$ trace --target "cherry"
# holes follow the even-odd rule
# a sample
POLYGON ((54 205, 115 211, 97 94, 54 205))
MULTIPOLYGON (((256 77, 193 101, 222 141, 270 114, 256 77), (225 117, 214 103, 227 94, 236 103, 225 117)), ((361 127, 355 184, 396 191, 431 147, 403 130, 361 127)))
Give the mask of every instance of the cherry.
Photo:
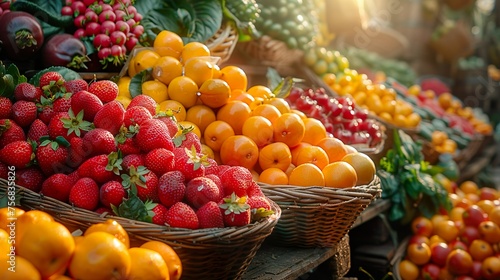
POLYGON ((295 108, 305 113, 310 110, 311 110, 312 107, 316 105, 316 103, 311 99, 306 96, 302 96, 295 101, 295 108))
POLYGON ((355 109, 355 114, 356 118, 360 119, 364 121, 367 120, 368 116, 368 111, 365 109, 357 109, 356 111, 355 109))
POLYGON ((347 108, 344 107, 341 114, 342 118, 346 120, 351 120, 355 119, 356 115, 355 111, 351 109, 347 108))
POLYGON ((330 112, 332 117, 336 117, 341 115, 343 110, 343 106, 335 99, 330 97, 329 102, 327 107, 330 112))
POLYGON ((359 125, 359 124, 358 120, 354 119, 355 120, 346 121, 344 124, 344 128, 352 132, 358 132, 360 130, 359 125))
POLYGON ((290 93, 287 98, 289 102, 293 103, 304 94, 304 90, 302 88, 294 87, 293 87, 290 92, 290 93))

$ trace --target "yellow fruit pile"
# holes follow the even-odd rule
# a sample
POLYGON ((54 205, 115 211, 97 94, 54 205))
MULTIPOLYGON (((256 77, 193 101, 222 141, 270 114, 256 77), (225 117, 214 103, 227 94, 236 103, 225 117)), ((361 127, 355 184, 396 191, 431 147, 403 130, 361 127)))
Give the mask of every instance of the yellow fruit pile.
POLYGON ((431 139, 431 143, 433 147, 437 152, 441 154, 444 153, 448 153, 453 155, 456 152, 457 148, 457 143, 453 140, 448 138, 448 136, 445 132, 436 130, 432 132, 431 139))
POLYGON ((54 221, 53 217, 45 212, 37 210, 24 211, 18 208, 9 207, 0 209, 0 279, 22 280, 43 279, 59 280, 70 279, 108 280, 113 279, 179 279, 182 273, 182 266, 179 258, 175 251, 167 244, 156 241, 147 242, 138 247, 131 248, 128 235, 121 225, 114 220, 110 220, 90 226, 82 236, 73 236, 69 229, 59 222, 54 221))

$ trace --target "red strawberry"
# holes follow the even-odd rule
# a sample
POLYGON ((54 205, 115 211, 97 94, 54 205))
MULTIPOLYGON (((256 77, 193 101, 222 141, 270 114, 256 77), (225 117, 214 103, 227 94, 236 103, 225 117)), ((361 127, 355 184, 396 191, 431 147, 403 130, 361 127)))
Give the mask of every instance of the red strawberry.
POLYGON ((217 202, 211 201, 199 208, 196 212, 199 222, 199 228, 223 228, 224 226, 223 216, 220 208, 217 202))
POLYGON ((43 105, 39 105, 38 112, 39 110, 38 117, 38 118, 48 125, 49 123, 56 113, 53 109, 52 103, 48 104, 47 103, 43 105))
POLYGON ((247 168, 240 166, 230 166, 226 171, 219 175, 220 179, 221 179, 225 194, 229 194, 236 193, 237 196, 241 197, 247 195, 247 190, 250 185, 253 181, 253 177, 251 173, 247 168))
POLYGON ((201 143, 199 138, 196 134, 192 132, 192 127, 189 128, 185 128, 181 127, 181 134, 173 138, 173 140, 175 147, 182 148, 186 148, 191 150, 193 146, 197 153, 201 153, 201 143))
POLYGON ((161 225, 165 225, 168 209, 164 206, 160 204, 156 204, 151 210, 154 214, 152 217, 152 221, 154 224, 161 225))
POLYGON ((168 207, 173 205, 178 202, 182 201, 185 195, 186 187, 185 182, 184 184, 185 179, 184 175, 179 171, 169 171, 163 175, 159 178, 158 187, 158 194, 160 202, 164 205, 168 207))
POLYGON ((128 174, 122 174, 124 189, 131 189, 132 191, 137 193, 137 197, 143 201, 149 200, 153 202, 159 202, 158 193, 158 179, 156 175, 143 166, 136 167, 130 166, 128 174))
POLYGON ((68 157, 68 165, 72 167, 73 168, 77 168, 82 164, 84 160, 88 158, 91 151, 88 147, 84 146, 84 142, 82 138, 78 137, 74 137, 69 140, 70 145, 68 151, 69 152, 68 157))
POLYGON ((271 210, 271 205, 265 196, 249 196, 247 200, 248 205, 249 204, 251 209, 256 209, 263 208, 267 210, 271 210))
POLYGON ((222 203, 219 206, 222 210, 224 222, 225 227, 238 226, 244 226, 249 224, 251 220, 251 212, 250 207, 247 202, 247 196, 239 197, 233 192, 231 195, 224 198, 222 203))
POLYGON ((167 215, 166 222, 169 226, 174 227, 180 228, 197 229, 199 228, 199 222, 196 213, 193 208, 186 204, 182 202, 177 202, 168 210, 167 215))
POLYGON ((71 106, 71 99, 69 95, 65 94, 65 95, 61 97, 54 100, 53 104, 53 108, 54 112, 67 112, 70 110, 71 106))
POLYGON ((31 125, 28 130, 27 139, 36 142, 39 146, 40 142, 40 138, 43 136, 48 136, 48 127, 44 122, 39 119, 36 119, 31 125))
POLYGON ((42 173, 38 168, 34 167, 29 167, 24 169, 16 170, 16 184, 24 187, 36 192, 39 192, 41 188, 44 177, 42 173))
POLYGON ((258 196, 264 196, 264 195, 260 187, 257 183, 258 182, 253 181, 248 187, 246 192, 249 197, 258 196))
POLYGON ((125 138, 123 142, 118 142, 117 147, 122 153, 124 155, 132 154, 136 154, 140 153, 140 149, 137 147, 133 138, 125 138))
POLYGON ((197 177, 189 181, 186 187, 186 192, 185 197, 187 202, 195 209, 199 208, 205 204, 210 201, 219 202, 224 196, 220 192, 220 190, 214 182, 210 179, 206 177, 197 177))
POLYGON ((131 107, 129 106, 125 112, 124 117, 124 125, 127 127, 138 124, 140 125, 145 121, 153 118, 151 114, 147 109, 141 106, 131 107))
POLYGON ((160 120, 166 124, 168 128, 169 134, 171 138, 174 138, 177 133, 179 129, 177 122, 175 121, 175 117, 166 115, 166 114, 161 113, 154 116, 154 117, 160 120))
POLYGON ((161 177, 165 173, 169 171, 173 170, 175 164, 174 155, 172 151, 163 148, 160 148, 149 151, 145 157, 144 164, 147 168, 153 172, 159 177, 161 177))
POLYGON ((25 140, 26 138, 25 134, 22 128, 16 124, 13 120, 7 119, 0 119, 0 147, 4 147, 10 143, 17 141, 25 140))
POLYGON ((96 182, 90 178, 85 177, 79 179, 72 187, 70 191, 69 198, 69 203, 77 207, 89 210, 91 211, 97 208, 99 201, 99 188, 96 182))
POLYGON ((146 121, 141 124, 135 138, 136 145, 144 152, 148 152, 154 149, 159 148, 164 148, 168 150, 173 150, 174 146, 173 142, 168 133, 168 129, 166 125, 162 122, 156 119, 151 119, 146 121))
POLYGON ((205 177, 210 179, 216 184, 219 189, 220 194, 223 196, 225 196, 225 195, 221 180, 220 179, 217 175, 213 174, 209 174, 205 175, 205 177))
POLYGON ((64 86, 67 92, 74 94, 80 91, 84 90, 88 90, 88 84, 85 80, 81 79, 77 79, 73 80, 65 81, 64 86))
POLYGON ((118 95, 119 91, 118 86, 115 82, 108 80, 99 80, 101 81, 97 81, 90 84, 89 87, 88 91, 94 94, 104 103, 110 102, 114 100, 118 95))
POLYGON ((12 109, 12 103, 10 99, 5 97, 0 97, 0 119, 7 119, 11 117, 12 109))
POLYGON ((40 191, 41 194, 57 199, 64 202, 67 202, 69 197, 70 191, 73 185, 73 183, 68 175, 60 173, 56 173, 47 178, 42 184, 42 187, 40 191))
POLYGON ((39 101, 42 94, 42 92, 40 88, 38 88, 31 84, 26 82, 24 82, 17 85, 14 90, 14 98, 19 101, 20 100, 35 102, 39 101))
POLYGON ((126 197, 126 192, 124 188, 120 182, 116 181, 110 181, 103 184, 100 189, 100 200, 101 204, 110 209, 111 205, 118 206, 122 203, 124 197, 125 199, 126 197))
MULTIPOLYGON (((205 166, 207 163, 206 156, 196 153, 196 151, 184 148, 184 153, 179 153, 175 154, 175 169, 181 171, 184 175, 187 181, 197 177, 203 177, 205 174, 205 166)), ((181 148, 177 148, 176 147, 177 151, 182 150, 181 148)))
POLYGON ((69 174, 68 175, 69 180, 73 183, 72 184, 76 183, 80 178, 77 171, 76 170, 74 171, 69 174))
POLYGON ((29 126, 37 117, 37 107, 35 103, 33 102, 21 100, 20 101, 16 101, 12 106, 12 119, 20 126, 24 128, 29 126))
POLYGON ((91 130, 84 135, 83 139, 84 143, 84 147, 88 148, 90 153, 89 156, 92 156, 102 154, 108 154, 117 150, 114 136, 108 131, 104 129, 100 128, 96 128, 91 130))
POLYGON ((117 178, 118 174, 121 169, 120 161, 118 158, 117 153, 113 153, 109 155, 100 155, 92 157, 86 160, 78 167, 77 171, 80 178, 85 177, 89 177, 95 180, 98 184, 102 184, 117 178))
POLYGON ((101 215, 102 214, 107 213, 111 213, 112 215, 113 211, 111 208, 103 207, 99 207, 93 212, 95 212, 101 215))
POLYGON ((138 106, 140 106, 146 108, 153 117, 156 113, 157 102, 151 97, 146 95, 141 94, 134 97, 131 101, 128 107, 128 108, 132 108, 138 106))
POLYGON ((31 144, 26 141, 15 141, 10 143, 3 147, 0 151, 0 161, 8 165, 16 167, 17 169, 21 169, 27 167, 31 162, 33 158, 33 150, 31 144))
POLYGON ((102 101, 95 95, 87 91, 81 91, 71 96, 71 107, 73 111, 78 114, 78 112, 83 111, 83 119, 92 122, 96 114, 103 106, 102 101))
POLYGON ((91 123, 87 121, 83 120, 83 112, 80 112, 76 117, 71 109, 69 112, 62 112, 56 113, 49 123, 48 126, 48 132, 50 137, 54 139, 58 136, 62 136, 69 141, 74 137, 80 137, 83 135, 83 131, 89 131, 91 128, 91 123))
POLYGON ((60 82, 64 83, 64 79, 60 73, 53 71, 49 71, 51 72, 47 72, 41 75, 39 82, 40 89, 48 85, 60 82))
POLYGON ((122 162, 122 169, 128 172, 131 166, 133 166, 136 168, 140 166, 144 166, 145 164, 144 158, 142 154, 136 153, 138 154, 131 154, 124 156, 122 162))
POLYGON ((71 169, 67 166, 68 150, 69 143, 65 142, 58 141, 44 140, 40 144, 36 151, 36 158, 39 166, 43 173, 47 176, 49 176, 55 173, 68 173, 71 169))
POLYGON ((120 128, 122 125, 124 120, 125 110, 122 104, 119 101, 115 100, 104 105, 96 114, 93 121, 96 128, 102 128, 108 130, 111 134, 115 135, 119 133, 120 128))

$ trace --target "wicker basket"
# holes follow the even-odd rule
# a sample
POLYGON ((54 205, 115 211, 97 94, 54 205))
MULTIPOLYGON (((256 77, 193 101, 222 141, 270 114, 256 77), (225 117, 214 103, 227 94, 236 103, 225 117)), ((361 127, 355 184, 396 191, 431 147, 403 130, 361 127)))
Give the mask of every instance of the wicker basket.
POLYGON ((235 48, 238 41, 238 32, 236 28, 231 24, 225 24, 222 25, 220 29, 208 40, 205 43, 210 50, 212 56, 221 57, 220 63, 224 63, 229 59, 233 52, 235 48))
POLYGON ((298 247, 333 247, 346 235, 361 212, 376 198, 381 194, 380 179, 376 177, 370 184, 349 189, 342 189, 323 187, 306 187, 286 185, 269 185, 260 183, 261 188, 265 195, 278 204, 282 210, 282 215, 273 232, 269 238, 280 245, 298 247))
MULTIPOLYGON (((161 241, 169 245, 176 251, 180 258, 183 266, 183 272, 182 279, 240 279, 248 267, 265 238, 270 235, 281 215, 281 210, 276 203, 270 200, 271 206, 275 214, 265 220, 241 227, 230 227, 226 228, 193 230, 163 226, 104 214, 100 215, 94 212, 74 207, 53 198, 47 197, 23 187, 16 186, 16 199, 20 198, 21 207, 29 209, 37 209, 50 213, 58 221, 71 228, 84 230, 93 224, 113 219, 120 223, 129 234, 132 244, 140 244, 146 241, 154 240, 161 241)), ((0 197, 4 197, 9 189, 6 180, 0 178, 0 197)))

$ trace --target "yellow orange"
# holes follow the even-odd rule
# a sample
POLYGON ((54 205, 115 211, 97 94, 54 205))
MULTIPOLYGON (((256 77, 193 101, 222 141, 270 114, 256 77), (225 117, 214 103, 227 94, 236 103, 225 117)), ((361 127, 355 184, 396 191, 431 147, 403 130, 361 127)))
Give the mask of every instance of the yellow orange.
POLYGON ((303 138, 302 141, 305 142, 309 143, 313 145, 317 145, 321 140, 327 137, 327 134, 326 129, 322 122, 317 119, 313 118, 305 118, 307 119, 303 119, 303 120, 305 127, 305 133, 303 138))
POLYGON ((24 258, 20 256, 15 257, 14 265, 12 265, 6 260, 3 255, 0 259, 0 279, 19 280, 41 280, 42 278, 39 271, 35 267, 34 265, 24 258), (15 269, 15 273, 14 271, 8 269, 15 269))
POLYGON ((323 168, 322 171, 324 175, 325 179, 325 187, 344 188, 351 188, 356 186, 357 180, 357 175, 355 169, 351 165, 346 162, 340 161, 330 163, 323 168))
POLYGON ((194 57, 205 57, 210 56, 210 50, 205 44, 198 42, 193 42, 190 42, 185 45, 184 46, 181 53, 181 60, 183 63, 194 57))
POLYGON ((311 163, 304 163, 299 165, 292 169, 289 175, 289 184, 297 186, 321 186, 321 187, 325 186, 325 178, 323 172, 315 165, 311 163))
POLYGON ((247 89, 248 81, 246 74, 241 68, 236 66, 230 65, 224 67, 220 70, 221 74, 220 78, 228 83, 232 91, 237 89, 245 91, 247 89))
POLYGON ((125 230, 117 221, 110 219, 109 219, 104 222, 91 225, 85 232, 84 235, 85 236, 95 232, 105 232, 110 234, 117 238, 119 240, 128 248, 130 247, 130 242, 128 234, 125 230))
POLYGON ((376 173, 376 168, 374 163, 372 159, 365 154, 361 153, 353 153, 345 155, 341 160, 348 163, 356 170, 357 178, 357 185, 364 185, 368 184, 373 181, 376 173))
POLYGON ((259 152, 259 157, 258 161, 260 166, 263 170, 273 167, 278 168, 284 171, 288 168, 291 163, 292 159, 290 150, 288 146, 284 143, 280 142, 274 142, 263 147, 259 152))
POLYGON ((347 149, 345 144, 340 140, 336 138, 332 137, 326 137, 322 139, 316 144, 316 145, 322 148, 327 154, 329 159, 329 163, 340 161, 347 153, 347 149))
POLYGON ((289 181, 288 182, 288 177, 285 171, 275 167, 271 167, 271 168, 266 169, 261 172, 258 178, 258 181, 266 184, 275 185, 287 185, 289 181))
POLYGON ((156 52, 161 56, 170 56, 179 59, 182 51, 184 47, 184 44, 181 37, 175 33, 168 30, 161 30, 157 35, 153 43, 153 47, 155 52, 156 52))
POLYGON ((247 118, 243 124, 242 130, 242 134, 249 137, 256 143, 259 148, 261 148, 273 142, 273 134, 274 132, 272 123, 269 120, 262 116, 252 116, 247 118))
POLYGON ((284 113, 273 122, 274 136, 274 142, 282 142, 286 144, 290 147, 293 147, 301 143, 305 133, 305 126, 303 121, 298 115, 291 113, 284 113))
POLYGON ((127 279, 134 280, 146 279, 155 280, 164 280, 169 278, 169 273, 167 265, 161 255, 157 252, 150 249, 138 247, 134 247, 129 249, 128 251, 132 260, 131 265, 130 272, 127 279))
POLYGON ((157 241, 148 241, 140 246, 141 248, 145 248, 153 250, 157 252, 162 256, 164 260, 167 265, 170 277, 170 280, 179 280, 182 274, 182 264, 180 258, 172 247, 164 243, 157 241))

